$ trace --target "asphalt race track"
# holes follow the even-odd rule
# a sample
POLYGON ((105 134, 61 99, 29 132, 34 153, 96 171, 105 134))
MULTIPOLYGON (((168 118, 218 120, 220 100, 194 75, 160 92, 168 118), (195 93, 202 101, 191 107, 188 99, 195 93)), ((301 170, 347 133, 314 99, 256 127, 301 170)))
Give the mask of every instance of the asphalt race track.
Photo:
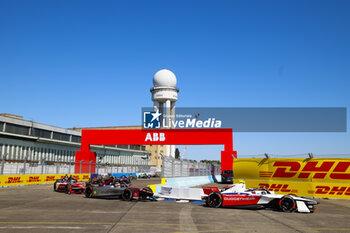
MULTIPOLYGON (((69 195, 54 192, 52 185, 34 185, 21 187, 0 188, 0 232, 112 232, 172 232, 298 232, 343 232, 350 231, 350 200, 319 200, 318 210, 313 214, 285 213, 269 210, 226 209, 222 208, 216 209, 204 207, 200 204, 171 202, 167 201, 149 202, 126 202, 116 199, 111 200, 101 199, 90 199, 78 194, 69 195)), ((133 182, 133 186, 140 187, 153 183, 159 183, 159 178, 149 180, 138 180, 133 182)))

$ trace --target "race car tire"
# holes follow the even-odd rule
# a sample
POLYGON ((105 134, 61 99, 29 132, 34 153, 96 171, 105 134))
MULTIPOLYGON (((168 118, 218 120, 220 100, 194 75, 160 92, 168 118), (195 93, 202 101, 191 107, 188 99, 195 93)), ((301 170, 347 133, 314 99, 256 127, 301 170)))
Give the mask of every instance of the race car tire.
POLYGON ((283 196, 279 201, 279 207, 281 211, 286 212, 293 212, 296 208, 296 203, 294 199, 290 196, 283 196))
POLYGON ((70 184, 66 185, 65 190, 66 195, 67 194, 71 194, 70 193, 71 186, 69 185, 70 184))
POLYGON ((204 201, 204 206, 206 207, 210 207, 208 199, 208 197, 206 197, 202 200, 204 201))
POLYGON ((149 196, 150 198, 153 197, 153 190, 151 188, 147 187, 146 187, 141 190, 145 192, 143 193, 144 192, 140 192, 140 196, 141 200, 145 201, 149 196), (148 192, 150 193, 152 194, 148 194, 148 192))
POLYGON ((57 182, 55 182, 54 185, 54 191, 57 192, 57 182))
POLYGON ((87 188, 86 186, 85 193, 85 197, 90 198, 94 197, 93 196, 93 190, 92 186, 88 186, 87 188))
POLYGON ((223 199, 222 194, 221 194, 217 192, 213 192, 209 194, 208 199, 208 203, 210 207, 214 208, 218 208, 222 206, 223 199))
POLYGON ((125 189, 122 195, 122 199, 125 201, 132 201, 134 192, 132 189, 126 188, 128 189, 125 189))

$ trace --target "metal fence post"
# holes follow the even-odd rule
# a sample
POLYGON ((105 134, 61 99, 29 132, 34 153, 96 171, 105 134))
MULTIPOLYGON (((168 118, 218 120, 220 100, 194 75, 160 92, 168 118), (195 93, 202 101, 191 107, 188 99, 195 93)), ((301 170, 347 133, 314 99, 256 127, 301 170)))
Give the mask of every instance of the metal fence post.
POLYGON ((82 164, 84 160, 81 160, 80 163, 80 170, 79 174, 83 173, 82 172, 82 164))
POLYGON ((89 163, 89 172, 91 175, 91 166, 93 161, 91 160, 89 163))
POLYGON ((172 177, 175 177, 175 161, 172 157, 171 159, 172 165, 172 177))
POLYGON ((165 161, 166 160, 162 159, 161 172, 161 177, 164 178, 165 178, 164 175, 164 169, 165 161))
POLYGON ((23 170, 23 174, 26 174, 26 165, 28 154, 28 150, 27 152, 24 159, 23 170))
POLYGON ((46 158, 41 158, 41 174, 43 174, 44 167, 45 159, 46 158))
MULTIPOLYGON (((59 174, 59 163, 56 163, 56 174, 59 174)), ((58 160, 58 162, 59 162, 59 161, 58 160)))
POLYGON ((3 175, 4 173, 4 169, 6 158, 8 154, 7 153, 2 155, 1 170, 0 174, 3 175))
POLYGON ((183 161, 181 157, 180 159, 180 177, 184 176, 183 175, 183 161))
POLYGON ((72 166, 71 162, 68 162, 68 174, 72 173, 71 172, 71 164, 72 166))

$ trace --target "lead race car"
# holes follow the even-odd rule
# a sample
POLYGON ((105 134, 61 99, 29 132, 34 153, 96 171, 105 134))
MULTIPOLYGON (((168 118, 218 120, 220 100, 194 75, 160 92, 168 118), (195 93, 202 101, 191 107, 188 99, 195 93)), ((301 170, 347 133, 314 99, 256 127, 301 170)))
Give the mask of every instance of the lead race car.
POLYGON ((216 187, 202 187, 205 195, 201 198, 205 202, 207 206, 216 208, 221 207, 256 207, 269 208, 286 212, 294 212, 292 211, 307 213, 313 213, 316 209, 317 202, 313 200, 301 197, 296 196, 292 194, 288 195, 284 195, 276 194, 272 191, 262 188, 254 188, 246 189, 246 186, 244 182, 240 182, 235 184, 224 187, 221 191, 216 187))

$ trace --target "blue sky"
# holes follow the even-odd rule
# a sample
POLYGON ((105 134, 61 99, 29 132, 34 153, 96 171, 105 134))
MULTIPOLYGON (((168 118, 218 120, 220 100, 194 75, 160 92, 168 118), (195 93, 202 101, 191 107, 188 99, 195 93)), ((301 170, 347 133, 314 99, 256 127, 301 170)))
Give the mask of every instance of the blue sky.
MULTIPOLYGON (((152 106, 150 90, 154 73, 163 67, 172 70, 178 78, 179 99, 176 105, 180 107, 350 107, 349 83, 350 65, 350 1, 295 1, 97 1, 0 1, 0 111, 21 115, 26 119, 63 127, 130 125, 140 124, 141 107, 152 106)), ((316 154, 350 154, 350 133, 235 133, 234 144, 239 153, 243 155, 268 153, 285 155, 312 152, 316 154)), ((189 146, 187 155, 195 159, 219 159, 219 147, 189 146)))

